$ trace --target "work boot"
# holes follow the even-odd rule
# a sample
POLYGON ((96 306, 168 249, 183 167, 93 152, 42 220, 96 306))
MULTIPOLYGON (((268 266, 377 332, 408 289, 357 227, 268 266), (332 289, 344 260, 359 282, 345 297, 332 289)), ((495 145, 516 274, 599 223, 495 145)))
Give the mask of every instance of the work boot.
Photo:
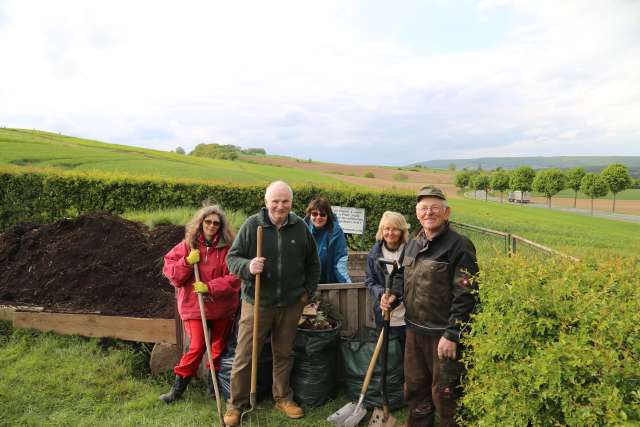
POLYGON ((168 404, 169 404, 180 398, 184 392, 192 377, 186 377, 184 378, 179 375, 176 375, 174 384, 168 393, 162 394, 158 398, 168 404))
POLYGON ((302 408, 294 402, 290 400, 280 400, 275 405, 275 409, 279 410, 279 411, 284 413, 287 417, 292 419, 296 419, 304 417, 304 412, 302 408))
POLYGON ((227 409, 224 415, 223 419, 224 423, 227 427, 231 427, 238 426, 240 422, 241 413, 239 409, 233 408, 232 407, 227 409))

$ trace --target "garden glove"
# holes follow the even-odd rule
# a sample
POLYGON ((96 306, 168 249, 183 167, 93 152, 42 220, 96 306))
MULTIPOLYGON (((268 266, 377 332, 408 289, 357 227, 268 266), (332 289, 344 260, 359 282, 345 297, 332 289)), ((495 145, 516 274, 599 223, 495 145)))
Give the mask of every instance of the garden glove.
POLYGON ((209 291, 208 286, 204 283, 200 281, 196 281, 194 284, 194 291, 201 294, 207 294, 209 291))
POLYGON ((187 255, 186 260, 189 265, 193 265, 199 262, 200 258, 200 254, 198 249, 192 249, 188 256, 187 255))

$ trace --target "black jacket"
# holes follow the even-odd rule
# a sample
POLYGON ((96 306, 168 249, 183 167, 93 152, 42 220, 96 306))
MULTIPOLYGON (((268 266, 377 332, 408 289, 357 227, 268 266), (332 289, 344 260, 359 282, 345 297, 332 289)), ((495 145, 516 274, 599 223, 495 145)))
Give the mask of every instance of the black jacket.
POLYGON ((479 271, 476 259, 475 247, 469 239, 450 229, 446 222, 441 232, 430 241, 422 231, 408 243, 400 261, 401 269, 393 279, 392 291, 403 298, 406 309, 406 324, 421 334, 435 336, 443 336, 452 341, 459 342, 461 328, 468 322, 477 301, 477 287, 475 283, 475 277, 479 271))

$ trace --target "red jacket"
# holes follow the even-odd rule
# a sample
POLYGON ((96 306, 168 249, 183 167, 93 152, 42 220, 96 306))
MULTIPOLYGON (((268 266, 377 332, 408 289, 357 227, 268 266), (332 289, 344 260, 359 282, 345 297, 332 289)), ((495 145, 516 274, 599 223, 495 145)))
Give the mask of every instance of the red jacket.
MULTIPOLYGON (((240 280, 229 272, 226 261, 229 244, 220 239, 218 243, 211 247, 207 247, 201 235, 199 239, 200 260, 198 264, 200 279, 209 287, 209 294, 204 296, 206 320, 214 320, 232 316, 238 308, 240 299, 240 280)), ((177 288, 178 311, 182 320, 200 319, 198 299, 193 287, 195 280, 193 267, 188 264, 185 258, 191 250, 184 240, 165 255, 163 273, 169 280, 171 284, 177 288)))

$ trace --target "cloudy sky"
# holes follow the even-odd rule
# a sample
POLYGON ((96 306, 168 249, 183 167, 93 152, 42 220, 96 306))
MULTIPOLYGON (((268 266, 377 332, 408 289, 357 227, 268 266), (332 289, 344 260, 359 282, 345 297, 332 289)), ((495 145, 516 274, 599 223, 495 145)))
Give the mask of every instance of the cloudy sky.
POLYGON ((312 1, 64 1, 0 1, 0 126, 40 129, 116 143, 169 150, 181 145, 188 151, 201 142, 266 148, 267 152, 328 161, 401 165, 423 160, 495 156, 568 155, 640 155, 640 1, 504 0, 312 1))

